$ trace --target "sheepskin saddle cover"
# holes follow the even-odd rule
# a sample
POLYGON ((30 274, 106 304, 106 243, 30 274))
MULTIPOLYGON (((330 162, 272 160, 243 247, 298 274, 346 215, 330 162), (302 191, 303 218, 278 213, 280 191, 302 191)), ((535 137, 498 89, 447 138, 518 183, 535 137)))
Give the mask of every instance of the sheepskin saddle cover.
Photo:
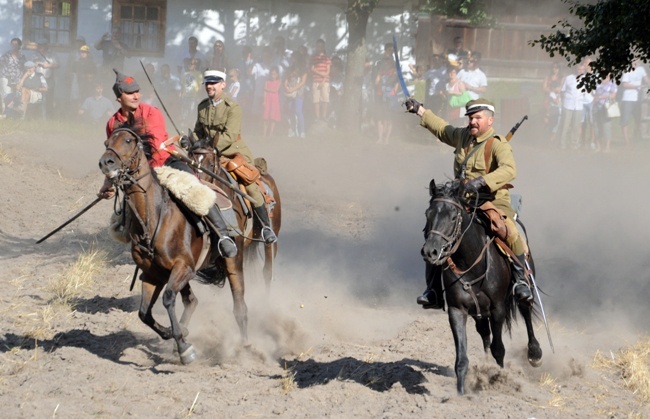
POLYGON ((199 179, 192 174, 166 166, 161 166, 154 169, 155 172, 162 186, 168 190, 173 196, 181 201, 189 210, 198 215, 203 216, 207 215, 211 207, 215 205, 216 201, 216 194, 207 186, 201 183, 199 179))

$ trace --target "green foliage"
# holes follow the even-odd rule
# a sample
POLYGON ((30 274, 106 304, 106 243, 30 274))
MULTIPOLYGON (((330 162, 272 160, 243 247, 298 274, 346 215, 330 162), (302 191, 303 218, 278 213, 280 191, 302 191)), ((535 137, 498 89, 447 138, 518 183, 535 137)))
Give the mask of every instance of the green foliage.
POLYGON ((421 11, 446 16, 468 19, 473 26, 490 25, 494 24, 494 20, 486 11, 485 0, 427 0, 426 4, 420 8, 421 11))
POLYGON ((549 35, 542 35, 537 39, 530 42, 531 46, 539 46, 553 57, 557 55, 565 58, 569 65, 576 65, 588 57, 593 59, 590 64, 592 72, 581 78, 579 85, 590 91, 596 88, 597 84, 608 74, 618 83, 623 73, 631 70, 636 60, 647 62, 650 54, 650 27, 646 22, 650 6, 650 0, 599 0, 592 4, 582 4, 574 0, 562 0, 570 6, 570 14, 576 17, 571 21, 565 18, 551 28, 556 32, 549 35))

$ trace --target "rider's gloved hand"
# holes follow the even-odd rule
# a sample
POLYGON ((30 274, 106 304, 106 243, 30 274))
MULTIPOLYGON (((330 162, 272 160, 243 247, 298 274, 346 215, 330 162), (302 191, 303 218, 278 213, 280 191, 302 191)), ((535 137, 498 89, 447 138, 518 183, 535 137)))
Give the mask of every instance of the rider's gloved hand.
POLYGON ((419 109, 422 107, 422 104, 412 98, 408 98, 404 103, 404 105, 406 108, 407 112, 417 114, 419 109))
POLYGON ((482 177, 478 177, 469 181, 465 184, 465 190, 466 192, 475 193, 479 191, 481 189, 487 186, 484 178, 482 177))

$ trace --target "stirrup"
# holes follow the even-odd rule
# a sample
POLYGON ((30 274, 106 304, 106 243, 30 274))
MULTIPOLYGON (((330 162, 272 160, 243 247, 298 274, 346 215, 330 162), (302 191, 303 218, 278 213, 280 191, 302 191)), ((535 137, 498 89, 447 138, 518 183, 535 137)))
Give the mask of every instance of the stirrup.
POLYGON ((269 226, 264 226, 261 231, 262 240, 267 244, 273 244, 277 241, 277 237, 273 231, 269 226), (266 231, 266 235, 265 237, 265 233, 266 231))
POLYGON ((523 302, 532 301, 533 297, 531 287, 527 282, 520 279, 517 279, 513 287, 513 294, 517 300, 519 302, 523 302), (519 297, 516 292, 517 286, 521 286, 525 287, 526 291, 524 296, 519 297))
POLYGON ((224 235, 225 236, 221 236, 217 243, 217 248, 222 258, 231 258, 236 256, 238 250, 236 244, 232 238, 230 236, 224 235), (222 246, 221 246, 223 242, 230 242, 232 245, 234 249, 234 254, 230 255, 226 255, 222 250, 222 246))

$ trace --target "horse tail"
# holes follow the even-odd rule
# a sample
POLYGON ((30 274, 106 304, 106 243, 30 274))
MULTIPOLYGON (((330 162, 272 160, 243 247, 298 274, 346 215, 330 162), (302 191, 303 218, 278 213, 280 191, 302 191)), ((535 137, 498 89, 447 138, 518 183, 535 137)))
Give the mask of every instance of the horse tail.
POLYGON ((511 337, 511 326, 514 319, 516 321, 517 308, 517 304, 513 295, 512 296, 511 288, 509 288, 508 294, 505 300, 505 321, 506 329, 511 337))

